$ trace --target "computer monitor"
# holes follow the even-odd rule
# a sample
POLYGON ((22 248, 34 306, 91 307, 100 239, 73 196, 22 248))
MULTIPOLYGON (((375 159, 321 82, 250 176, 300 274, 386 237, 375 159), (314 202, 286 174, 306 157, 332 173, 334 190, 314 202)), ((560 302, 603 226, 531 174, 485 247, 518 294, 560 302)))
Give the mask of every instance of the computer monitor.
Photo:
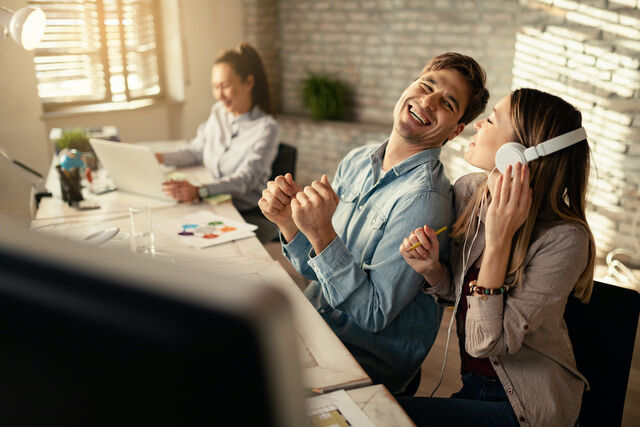
POLYGON ((289 305, 284 296, 273 287, 243 279, 208 274, 140 256, 132 256, 105 248, 93 247, 22 229, 0 217, 0 403, 0 425, 154 425, 295 426, 304 425, 304 406, 296 339, 289 305))

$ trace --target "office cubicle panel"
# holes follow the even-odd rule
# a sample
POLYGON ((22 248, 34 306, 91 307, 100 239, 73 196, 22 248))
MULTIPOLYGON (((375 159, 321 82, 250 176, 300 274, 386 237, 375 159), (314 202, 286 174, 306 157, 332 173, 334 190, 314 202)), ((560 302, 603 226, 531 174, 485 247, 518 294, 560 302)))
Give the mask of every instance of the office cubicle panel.
POLYGON ((227 276, 206 274, 147 258, 62 240, 18 228, 2 219, 0 225, 0 330, 2 341, 0 395, 0 425, 120 425, 124 424, 223 425, 301 425, 304 415, 297 350, 290 309, 284 297, 275 288, 227 276))

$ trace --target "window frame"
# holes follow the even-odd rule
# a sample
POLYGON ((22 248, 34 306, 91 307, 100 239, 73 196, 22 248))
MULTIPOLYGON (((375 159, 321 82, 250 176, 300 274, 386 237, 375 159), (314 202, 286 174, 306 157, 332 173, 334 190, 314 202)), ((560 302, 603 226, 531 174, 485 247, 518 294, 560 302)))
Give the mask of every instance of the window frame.
MULTIPOLYGON (((162 21, 159 0, 151 0, 151 11, 154 21, 154 38, 158 75, 158 84, 159 89, 158 94, 137 96, 131 96, 128 84, 128 76, 124 32, 123 26, 119 24, 120 32, 120 49, 124 66, 122 72, 125 90, 124 94, 127 99, 120 101, 113 101, 110 81, 111 73, 109 68, 108 49, 106 41, 106 27, 104 23, 105 16, 103 0, 95 0, 98 17, 100 44, 99 56, 103 67, 105 96, 101 99, 91 100, 82 100, 58 102, 51 102, 43 101, 38 94, 44 113, 50 113, 65 112, 65 110, 76 112, 87 106, 88 111, 104 110, 109 111, 127 110, 134 106, 142 106, 166 99, 164 52, 162 44, 162 21), (145 103, 139 101, 150 101, 145 103)), ((122 23, 123 13, 123 0, 113 0, 117 3, 118 18, 122 23)), ((39 48, 36 46, 34 58, 38 56, 48 56, 48 54, 43 55, 38 53, 39 48)), ((37 7, 37 3, 29 2, 29 6, 37 7)), ((34 60, 34 70, 36 65, 34 60)))

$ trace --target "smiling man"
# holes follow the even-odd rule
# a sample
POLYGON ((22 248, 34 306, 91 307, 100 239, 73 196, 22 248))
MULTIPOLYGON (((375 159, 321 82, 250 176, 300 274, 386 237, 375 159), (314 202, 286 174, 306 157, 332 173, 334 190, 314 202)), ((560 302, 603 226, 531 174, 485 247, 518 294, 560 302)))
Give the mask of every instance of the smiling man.
MULTIPOLYGON (((300 273, 313 281, 304 293, 375 382, 385 384, 395 395, 404 392, 408 383, 413 379, 437 335, 442 313, 433 298, 419 291, 423 279, 404 262, 398 251, 404 237, 410 231, 425 224, 435 229, 453 223, 452 189, 439 160, 442 145, 457 135, 485 109, 489 94, 485 86, 485 72, 474 59, 457 53, 446 53, 436 57, 424 67, 418 78, 403 92, 394 109, 394 125, 389 139, 380 145, 366 146, 351 151, 341 162, 331 186, 325 176, 303 189, 294 182, 289 174, 269 182, 258 205, 265 216, 280 228, 284 254, 300 273)), ((448 236, 444 232, 440 237, 441 254, 448 254, 448 236)))

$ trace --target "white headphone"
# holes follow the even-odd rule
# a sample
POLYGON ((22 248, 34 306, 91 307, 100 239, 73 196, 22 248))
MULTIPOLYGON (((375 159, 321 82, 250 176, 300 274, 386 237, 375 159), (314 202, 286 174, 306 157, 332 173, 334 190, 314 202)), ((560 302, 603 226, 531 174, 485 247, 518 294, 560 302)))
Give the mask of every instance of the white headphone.
POLYGON ((496 153, 495 160, 496 166, 501 173, 504 173, 509 165, 514 165, 519 162, 524 166, 529 162, 538 158, 561 150, 586 139, 587 137, 585 129, 581 127, 577 129, 561 135, 539 144, 528 148, 519 143, 513 142, 506 143, 500 147, 496 153))

